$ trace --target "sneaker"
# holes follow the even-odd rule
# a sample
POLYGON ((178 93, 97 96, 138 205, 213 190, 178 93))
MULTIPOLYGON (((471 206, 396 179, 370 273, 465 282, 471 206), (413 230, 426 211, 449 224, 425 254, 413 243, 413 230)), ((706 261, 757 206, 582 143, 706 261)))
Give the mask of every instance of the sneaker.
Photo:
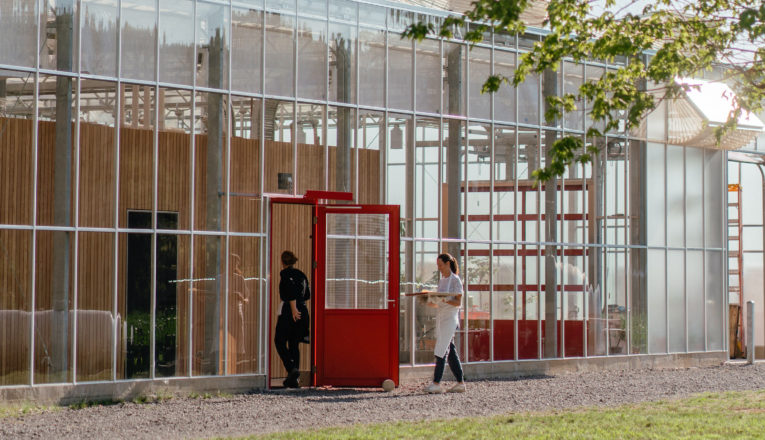
POLYGON ((445 392, 444 388, 439 384, 441 383, 434 383, 436 382, 432 383, 426 388, 426 392, 432 394, 440 394, 445 392))
POLYGON ((450 393, 463 393, 466 391, 466 387, 464 382, 459 382, 447 390, 450 393))

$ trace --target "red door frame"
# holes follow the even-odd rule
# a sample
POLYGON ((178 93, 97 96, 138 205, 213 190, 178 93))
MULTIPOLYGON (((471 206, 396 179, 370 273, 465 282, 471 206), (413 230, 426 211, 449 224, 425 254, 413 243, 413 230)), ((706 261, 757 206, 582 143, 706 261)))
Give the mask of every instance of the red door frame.
MULTIPOLYGON (((270 263, 273 251, 271 238, 273 233, 273 223, 271 218, 274 204, 296 204, 313 206, 313 216, 318 219, 319 208, 362 209, 364 213, 389 213, 389 246, 391 250, 389 265, 389 300, 393 298, 393 307, 389 307, 388 312, 394 314, 395 319, 390 319, 391 325, 390 332, 391 348, 389 353, 391 364, 390 378, 398 385, 399 381, 398 353, 399 265, 399 215, 400 209, 398 205, 327 205, 326 202, 337 200, 349 201, 353 198, 352 193, 325 191, 307 191, 304 196, 282 196, 270 197, 268 209, 269 222, 268 241, 269 245, 268 254, 268 262, 270 263)), ((311 320, 311 360, 312 370, 310 376, 312 385, 317 384, 317 369, 313 367, 324 363, 316 363, 318 343, 315 335, 322 334, 324 329, 316 324, 321 320, 316 310, 319 296, 317 286, 321 285, 321 299, 324 299, 324 283, 317 283, 320 265, 316 264, 313 269, 312 286, 313 295, 310 314, 315 318, 311 320), (322 333, 317 333, 317 328, 321 329, 322 333)), ((266 372, 266 388, 271 389, 271 342, 274 336, 271 329, 271 295, 272 281, 267 283, 268 291, 268 301, 266 323, 269 336, 267 341, 266 372)), ((318 221, 313 223, 313 237, 311 262, 317 263, 316 255, 322 255, 325 251, 325 247, 318 253, 318 221)), ((321 266, 321 278, 323 282, 325 275, 325 268, 321 266)), ((326 226, 322 233, 325 242, 326 226)), ((324 311, 322 300, 322 311, 324 311)))
MULTIPOLYGON (((268 234, 268 261, 270 264, 272 257, 272 242, 273 230, 272 213, 274 204, 296 204, 314 206, 313 215, 316 216, 316 206, 323 200, 353 200, 352 193, 343 192, 321 191, 307 190, 304 196, 297 196, 279 195, 272 197, 268 197, 268 223, 269 227, 268 234)), ((272 284, 273 280, 267 283, 268 297, 267 313, 265 321, 267 326, 266 331, 269 336, 266 342, 267 347, 266 360, 266 389, 271 389, 271 347, 274 335, 271 329, 271 317, 272 313, 271 296, 272 284)), ((315 365, 314 343, 312 343, 310 352, 311 356, 311 360, 310 365, 315 365)), ((315 317, 315 298, 312 297, 310 315, 315 317)), ((315 319, 312 319, 310 329, 311 335, 315 335, 315 319)), ((311 288, 315 293, 315 272, 314 275, 311 288)), ((312 371, 311 376, 311 385, 315 384, 314 374, 312 371)), ((314 237, 311 248, 315 253, 315 239, 314 237)), ((315 236, 315 224, 312 231, 313 237, 315 236)), ((313 254, 310 261, 316 261, 313 254)), ((270 272, 267 275, 270 279, 270 272)))
POLYGON ((387 316, 388 324, 388 361, 387 376, 381 379, 392 379, 397 387, 399 383, 399 316, 399 289, 400 209, 399 205, 316 205, 315 209, 317 221, 314 226, 314 257, 326 255, 326 213, 388 214, 388 243, 389 248, 387 309, 352 310, 342 309, 325 310, 325 296, 326 264, 316 264, 314 270, 314 300, 311 305, 315 311, 312 323, 315 327, 312 350, 312 356, 317 366, 312 375, 312 383, 319 385, 354 386, 380 386, 383 381, 378 378, 366 380, 355 378, 332 378, 330 384, 324 374, 325 361, 324 356, 326 340, 325 317, 329 315, 338 315, 387 316))

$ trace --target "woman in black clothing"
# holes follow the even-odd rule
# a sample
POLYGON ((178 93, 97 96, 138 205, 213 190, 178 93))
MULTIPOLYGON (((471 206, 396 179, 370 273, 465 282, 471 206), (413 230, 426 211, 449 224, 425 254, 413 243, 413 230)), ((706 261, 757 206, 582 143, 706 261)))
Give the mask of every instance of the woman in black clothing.
POLYGON ((309 335, 309 314, 305 303, 310 297, 309 281, 304 273, 293 267, 298 260, 292 251, 284 251, 281 256, 283 270, 280 273, 279 291, 282 302, 280 315, 278 316, 274 342, 278 353, 288 374, 284 382, 284 387, 299 388, 299 368, 300 360, 299 343, 306 341, 309 335))

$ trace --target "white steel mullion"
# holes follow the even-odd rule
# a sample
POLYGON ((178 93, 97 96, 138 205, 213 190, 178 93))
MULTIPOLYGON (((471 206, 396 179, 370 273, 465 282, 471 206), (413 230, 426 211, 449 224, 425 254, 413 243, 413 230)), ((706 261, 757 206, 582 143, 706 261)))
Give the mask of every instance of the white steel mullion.
POLYGON ((688 330, 688 322, 689 318, 688 313, 687 276, 688 262, 687 239, 687 156, 687 147, 682 147, 683 155, 683 182, 682 186, 683 194, 683 252, 684 262, 683 281, 684 279, 683 293, 685 316, 684 325, 685 333, 684 337, 685 353, 689 352, 689 346, 688 341, 689 337, 688 330))
POLYGON ((117 73, 118 79, 116 85, 115 110, 115 155, 114 178, 115 184, 114 195, 115 199, 113 227, 116 229, 113 235, 114 248, 113 253, 113 293, 112 316, 113 321, 112 330, 112 381, 117 381, 118 325, 118 304, 119 298, 118 294, 119 286, 119 235, 116 231, 119 226, 119 213, 120 205, 119 201, 120 181, 120 138, 122 114, 121 113, 123 96, 123 86, 121 81, 122 15, 122 0, 118 0, 117 20, 118 24, 117 49, 117 73))
MULTIPOLYGON (((156 1, 157 31, 157 37, 155 41, 156 64, 155 65, 155 84, 152 88, 154 92, 154 114, 152 131, 153 135, 153 165, 152 163, 153 173, 151 227, 152 231, 151 238, 151 257, 150 314, 150 379, 155 378, 156 313, 156 283, 157 223, 158 201, 158 146, 159 142, 158 125, 160 109, 158 108, 159 102, 158 98, 160 91, 158 83, 161 61, 159 53, 159 37, 161 30, 161 16, 159 0, 156 1)), ((150 115, 144 115, 144 121, 150 120, 150 115)), ((151 100, 151 92, 143 95, 151 100)), ((151 108, 151 103, 150 101, 148 107, 151 108)), ((148 103, 144 103, 145 109, 148 103)))
MULTIPOLYGON (((72 361, 72 383, 77 384, 77 347, 78 313, 78 288, 79 232, 77 229, 79 226, 79 193, 80 159, 80 112, 81 80, 77 78, 76 89, 76 100, 74 117, 74 121, 69 121, 75 125, 75 132, 74 141, 72 147, 75 159, 73 180, 70 183, 70 189, 74 191, 74 200, 73 225, 75 229, 74 233, 73 246, 73 261, 71 265, 72 271, 73 303, 72 347, 71 351, 72 361)), ((77 58, 77 74, 81 69, 81 57, 80 18, 82 7, 78 7, 77 10, 78 19, 75 28, 75 33, 77 44, 76 54, 77 58)))
MULTIPOLYGON (((266 198, 260 197, 260 232, 269 232, 260 242, 260 271, 259 291, 260 307, 258 311, 260 335, 258 347, 258 373, 266 373, 266 378, 270 380, 268 362, 267 362, 264 370, 264 358, 269 354, 270 304, 265 301, 268 297, 270 301, 269 289, 270 267, 269 263, 270 255, 270 209, 266 198)), ((264 171, 265 151, 265 98, 260 98, 259 103, 260 108, 258 133, 260 146, 259 151, 258 164, 260 172, 259 179, 259 186, 261 194, 265 191, 265 175, 264 171)), ((264 9, 261 13, 261 37, 260 42, 261 66, 260 89, 261 93, 265 92, 265 65, 266 13, 264 9)), ((270 383, 267 383, 266 388, 270 388, 270 383)))
MULTIPOLYGON (((229 294, 230 271, 229 266, 230 262, 229 258, 230 250, 230 206, 231 194, 230 189, 231 173, 230 164, 231 156, 230 152, 231 142, 230 143, 232 133, 231 128, 235 126, 236 121, 233 115, 233 104, 231 92, 231 80, 232 52, 231 47, 233 43, 231 28, 233 27, 232 14, 232 8, 229 6, 224 7, 224 15, 227 10, 228 26, 225 33, 230 37, 227 46, 228 57, 227 75, 228 85, 225 87, 228 91, 226 95, 227 99, 226 107, 228 111, 223 115, 228 114, 228 118, 225 122, 227 128, 223 131, 226 133, 225 141, 226 179, 225 185, 226 189, 225 204, 225 230, 224 245, 226 249, 225 267, 221 273, 225 273, 224 308, 224 322, 223 326, 224 330, 223 334, 227 336, 229 325, 229 294)), ((229 375, 228 354, 228 337, 224 335, 223 342, 224 346, 223 365, 223 370, 222 375, 229 375)))
MULTIPOLYGON (((702 253, 702 266, 701 270, 702 274, 702 295, 703 313, 704 351, 708 351, 707 310, 707 303, 706 299, 707 295, 706 274, 706 259, 707 253, 706 249, 707 245, 706 234, 706 174, 706 158, 709 153, 705 148, 702 152, 702 199, 702 247, 705 249, 702 253)), ((727 203, 725 206, 727 211, 727 203)), ((722 273, 727 274, 727 272, 722 273)))
MULTIPOLYGON (((30 312, 30 342, 29 365, 29 381, 30 385, 35 385, 34 376, 35 331, 36 299, 36 274, 37 270, 36 259, 36 253, 37 231, 36 227, 37 221, 38 164, 39 114, 39 71, 33 74, 35 79, 33 92, 34 100, 33 131, 33 155, 32 210, 32 222, 31 259, 29 263, 31 267, 30 274, 31 295, 30 312)), ((37 37, 37 47, 39 48, 40 33, 38 28, 37 37)), ((37 15, 39 27, 40 21, 40 15, 38 11, 37 15)), ((39 60, 39 52, 37 49, 36 59, 39 60)), ((39 61, 35 65, 39 67, 39 61)))

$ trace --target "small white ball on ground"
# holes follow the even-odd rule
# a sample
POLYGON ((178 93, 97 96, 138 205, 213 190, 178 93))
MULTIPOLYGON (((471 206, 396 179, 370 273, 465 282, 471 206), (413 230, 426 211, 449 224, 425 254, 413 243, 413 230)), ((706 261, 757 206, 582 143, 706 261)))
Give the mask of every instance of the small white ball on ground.
POLYGON ((385 392, 390 392, 394 390, 395 386, 394 382, 390 379, 383 380, 382 387, 385 392))

